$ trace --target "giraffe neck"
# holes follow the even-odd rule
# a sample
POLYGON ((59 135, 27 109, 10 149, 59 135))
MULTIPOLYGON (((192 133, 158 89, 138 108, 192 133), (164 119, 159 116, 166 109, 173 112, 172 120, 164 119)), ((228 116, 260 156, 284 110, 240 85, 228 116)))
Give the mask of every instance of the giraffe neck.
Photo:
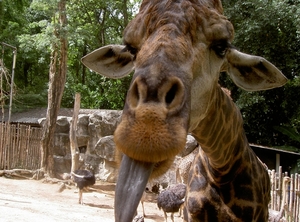
POLYGON ((243 129, 243 121, 239 110, 230 98, 223 91, 220 87, 217 87, 214 94, 214 101, 209 108, 206 116, 199 124, 196 129, 192 132, 193 136, 197 139, 209 162, 208 166, 214 169, 217 177, 232 171, 240 169, 240 164, 242 160, 244 161, 248 157, 247 153, 249 149, 247 147, 249 146, 243 129))

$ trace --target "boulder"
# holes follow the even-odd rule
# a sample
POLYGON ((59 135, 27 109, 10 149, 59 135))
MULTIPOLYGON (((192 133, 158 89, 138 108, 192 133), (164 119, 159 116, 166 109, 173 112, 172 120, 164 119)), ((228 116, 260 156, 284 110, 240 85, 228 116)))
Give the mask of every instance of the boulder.
POLYGON ((111 135, 109 136, 103 137, 99 139, 99 140, 95 146, 95 151, 96 155, 106 160, 111 161, 115 161, 116 163, 115 157, 116 159, 116 147, 113 138, 114 138, 113 135, 111 135))
MULTIPOLYGON (((116 128, 121 119, 122 111, 110 110, 98 110, 94 112, 86 114, 79 114, 78 119, 76 135, 80 154, 79 168, 84 168, 88 166, 91 169, 93 169, 97 179, 110 182, 116 182, 118 173, 118 167, 121 159, 121 155, 117 150, 113 139, 113 135, 116 128)), ((70 143, 69 139, 70 123, 72 118, 59 116, 57 120, 54 142, 54 154, 55 170, 58 174, 69 173, 71 166, 70 143)), ((197 147, 197 143, 194 137, 188 134, 185 148, 176 158, 170 169, 162 176, 152 181, 153 183, 166 184, 171 184, 176 183, 176 172, 179 164, 182 158, 190 153, 197 147)), ((41 119, 41 124, 44 124, 41 119)))
POLYGON ((59 116, 57 118, 55 132, 58 133, 64 133, 69 134, 70 128, 70 122, 72 118, 71 117, 59 116))
POLYGON ((116 128, 119 122, 121 117, 122 111, 110 110, 101 110, 89 115, 88 134, 89 135, 90 135, 87 148, 89 152, 93 152, 95 148, 95 145, 98 141, 100 139, 103 137, 113 135, 116 128))
POLYGON ((78 117, 77 125, 77 129, 76 133, 78 137, 89 137, 89 133, 88 129, 89 123, 89 119, 90 119, 88 115, 84 114, 79 114, 78 117))

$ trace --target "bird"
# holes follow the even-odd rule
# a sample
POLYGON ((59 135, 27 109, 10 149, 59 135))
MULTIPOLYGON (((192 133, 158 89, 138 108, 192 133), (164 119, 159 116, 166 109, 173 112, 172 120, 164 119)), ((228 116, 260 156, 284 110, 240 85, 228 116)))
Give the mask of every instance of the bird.
POLYGON ((283 215, 285 209, 287 205, 286 200, 286 189, 287 185, 291 180, 291 178, 287 176, 286 175, 283 179, 282 184, 282 190, 283 192, 281 206, 280 211, 276 211, 276 210, 269 209, 269 216, 268 221, 271 222, 286 222, 287 220, 283 215))
POLYGON ((147 188, 146 189, 145 191, 144 191, 142 196, 140 202, 142 206, 143 212, 143 217, 146 217, 146 215, 144 207, 144 203, 146 198, 147 192, 149 192, 147 188))
POLYGON ((167 221, 167 213, 171 213, 171 220, 174 222, 174 213, 179 211, 183 205, 186 192, 186 185, 182 183, 178 184, 176 184, 168 186, 165 190, 161 191, 157 199, 157 204, 158 208, 163 210, 164 211, 165 221, 167 221))
POLYGON ((75 171, 71 173, 73 177, 74 182, 76 183, 79 190, 79 204, 83 204, 82 197, 83 188, 94 185, 95 183, 95 177, 93 173, 91 171, 87 170, 75 170, 75 171))
MULTIPOLYGON (((153 195, 157 196, 159 193, 161 189, 162 191, 162 187, 159 183, 155 183, 152 187, 150 191, 148 187, 146 187, 145 191, 144 191, 142 196, 140 202, 142 206, 143 213, 143 217, 147 217, 146 212, 145 214, 144 202, 148 199, 148 195, 153 196, 153 195)), ((149 185, 151 186, 150 183, 149 185)))

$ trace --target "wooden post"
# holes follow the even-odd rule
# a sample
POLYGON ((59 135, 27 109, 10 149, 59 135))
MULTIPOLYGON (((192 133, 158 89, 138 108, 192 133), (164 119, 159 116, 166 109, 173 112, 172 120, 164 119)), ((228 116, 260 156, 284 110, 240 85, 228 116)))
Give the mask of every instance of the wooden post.
POLYGON ((79 155, 79 151, 77 143, 76 133, 78 117, 80 106, 80 94, 78 93, 75 94, 75 99, 73 115, 70 126, 70 142, 71 158, 72 163, 71 168, 71 172, 78 169, 79 155))
POLYGON ((280 154, 278 153, 276 153, 276 172, 279 172, 280 162, 280 154))

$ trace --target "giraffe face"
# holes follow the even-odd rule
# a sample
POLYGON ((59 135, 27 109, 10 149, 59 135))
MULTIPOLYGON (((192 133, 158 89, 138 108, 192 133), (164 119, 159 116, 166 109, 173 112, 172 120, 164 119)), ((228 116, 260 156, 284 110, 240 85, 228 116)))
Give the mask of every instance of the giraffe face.
MULTIPOLYGON (((198 8, 188 1, 171 4, 156 4, 150 1, 144 1, 136 18, 130 22, 124 32, 124 41, 126 48, 132 55, 135 70, 130 88, 128 92, 123 113, 122 121, 115 132, 115 141, 118 148, 124 153, 130 157, 137 160, 156 163, 170 163, 170 160, 184 148, 187 132, 197 125, 205 113, 210 102, 213 90, 217 85, 219 73, 226 60, 225 56, 233 36, 233 27, 224 16, 220 15, 217 10, 198 8)), ((162 173, 161 168, 154 168, 155 172, 162 173)))
POLYGON ((171 165, 175 156, 184 148, 187 134, 198 126, 205 117, 211 103, 214 99, 215 93, 218 86, 218 79, 220 71, 227 71, 235 83, 240 87, 250 91, 274 88, 284 84, 286 79, 279 70, 263 58, 244 54, 232 48, 230 44, 233 38, 233 26, 222 14, 221 2, 217 0, 196 1, 180 0, 144 0, 137 15, 128 25, 124 32, 124 45, 112 45, 103 47, 84 57, 81 61, 89 68, 105 76, 113 78, 121 78, 134 70, 132 81, 128 91, 121 121, 114 134, 114 138, 117 148, 124 154, 120 168, 115 197, 115 213, 116 221, 132 221, 141 197, 149 177, 155 177, 165 172, 171 165))

